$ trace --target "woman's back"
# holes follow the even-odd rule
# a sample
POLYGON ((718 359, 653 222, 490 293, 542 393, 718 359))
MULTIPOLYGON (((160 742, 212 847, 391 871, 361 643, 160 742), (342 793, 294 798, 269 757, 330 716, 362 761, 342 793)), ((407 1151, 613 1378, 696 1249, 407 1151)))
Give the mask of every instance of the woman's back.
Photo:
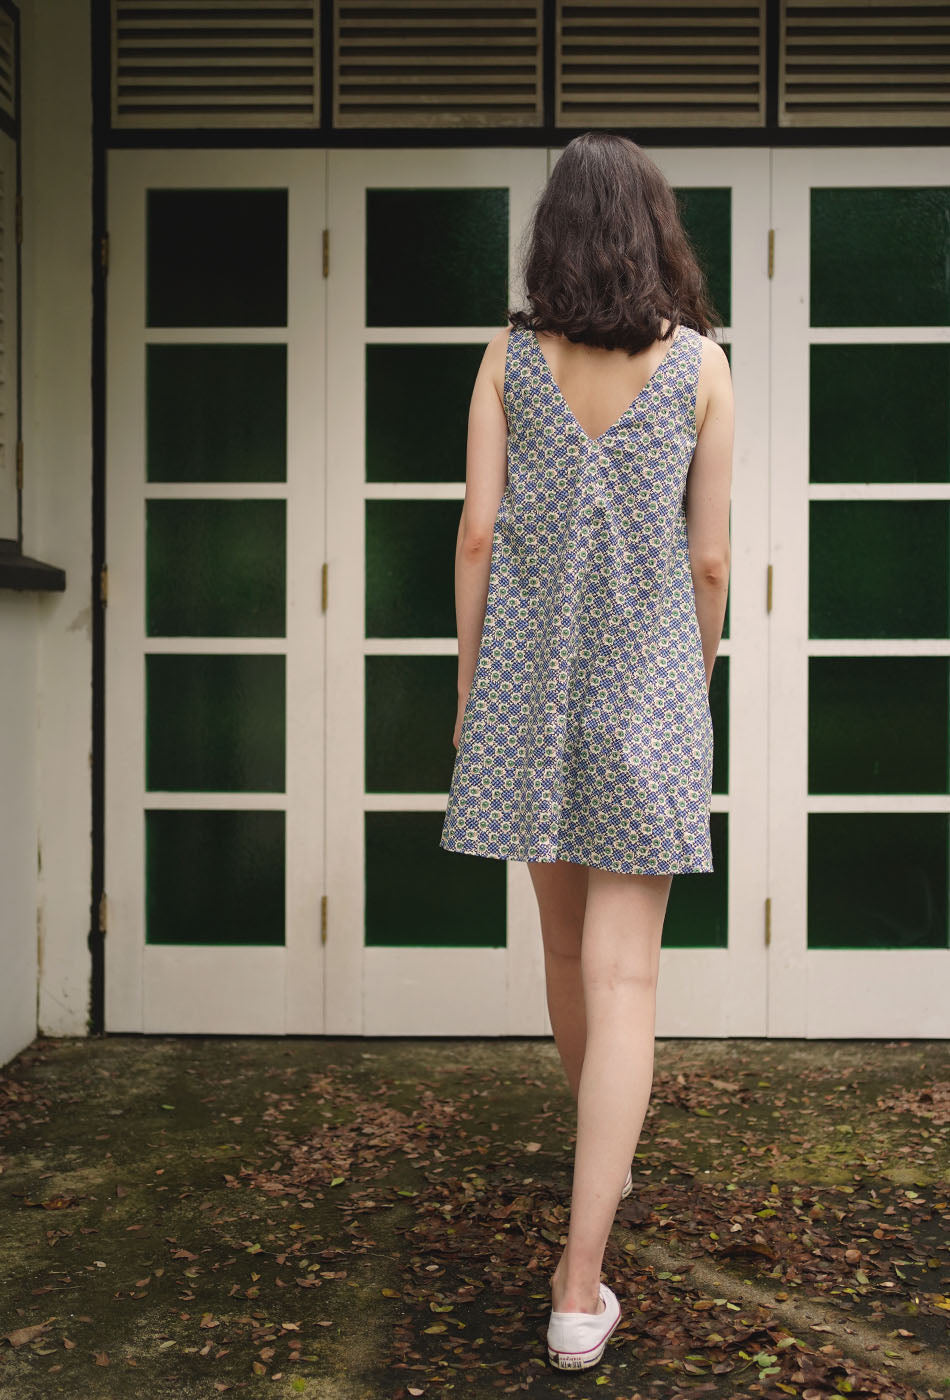
MULTIPOLYGON (((616 421, 627 407, 644 388, 670 349, 670 340, 659 339, 648 348, 632 356, 622 349, 608 349, 570 341, 562 336, 539 332, 538 340, 554 380, 577 421, 591 438, 597 438, 616 421)), ((662 330, 665 336, 670 323, 664 319, 662 330)))

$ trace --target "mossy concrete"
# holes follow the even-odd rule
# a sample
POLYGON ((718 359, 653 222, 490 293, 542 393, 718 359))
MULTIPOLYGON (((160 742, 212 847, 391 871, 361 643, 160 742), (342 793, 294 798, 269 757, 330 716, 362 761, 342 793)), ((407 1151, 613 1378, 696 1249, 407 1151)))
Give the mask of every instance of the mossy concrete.
MULTIPOLYGON (((0 1210, 0 1400, 39 1400, 62 1395, 90 1400, 190 1400, 198 1396, 307 1396, 349 1400, 421 1393, 458 1396, 500 1394, 498 1375, 477 1382, 412 1380, 391 1345, 394 1328, 408 1317, 402 1298, 420 1170, 410 1140, 422 1095, 446 1104, 464 1093, 463 1134, 479 1146, 465 1177, 467 1192, 489 1191, 493 1160, 527 1184, 569 1198, 572 1107, 551 1041, 300 1039, 111 1036, 36 1041, 0 1073, 0 1210), (388 1157, 363 1153, 353 1128, 362 1104, 377 1104, 407 1128, 388 1157), (355 1182, 366 1199, 375 1185, 391 1193, 391 1208, 373 1215, 372 1249, 340 1207, 355 1182), (303 1170, 307 1156, 349 1134, 355 1144, 344 1180, 303 1170)), ((658 1041, 653 1101, 637 1155, 637 1179, 643 1186, 689 1178, 694 1188, 753 1183, 774 1194, 795 1183, 815 1187, 856 1182, 914 1188, 943 1210, 950 1173, 947 1116, 928 1111, 950 1084, 950 1044, 943 1042, 672 1041, 658 1041)), ((946 1238, 929 1218, 919 1222, 922 1255, 932 1254, 933 1277, 914 1276, 872 1305, 858 1288, 844 1290, 855 1317, 844 1322, 834 1297, 781 1293, 767 1261, 689 1262, 658 1224, 622 1216, 615 1230, 643 1268, 692 1267, 705 1288, 793 1315, 852 1344, 862 1364, 872 1364, 877 1346, 890 1375, 923 1396, 950 1386, 950 1356, 939 1314, 915 1306, 921 1287, 946 1288, 946 1238)), ((594 1375, 568 1378, 545 1368, 540 1350, 538 1364, 518 1387, 540 1396, 631 1395, 641 1382, 621 1368, 601 1390, 594 1375)))

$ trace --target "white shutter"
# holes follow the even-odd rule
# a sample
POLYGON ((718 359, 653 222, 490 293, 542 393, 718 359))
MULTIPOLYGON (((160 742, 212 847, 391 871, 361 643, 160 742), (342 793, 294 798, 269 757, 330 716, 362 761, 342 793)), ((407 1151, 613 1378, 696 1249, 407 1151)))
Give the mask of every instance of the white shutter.
POLYGON ((729 4, 714 0, 558 0, 558 51, 555 123, 560 126, 763 126, 765 117, 765 5, 758 0, 729 4))
POLYGON ((542 122, 541 59, 542 16, 540 0, 519 3, 515 0, 412 0, 407 3, 363 3, 359 0, 338 0, 335 5, 334 64, 334 124, 338 127, 456 127, 539 126, 542 122))
POLYGON ((112 0, 112 114, 115 127, 313 127, 319 124, 318 70, 319 66, 318 0, 112 0))
POLYGON ((786 126, 836 125, 841 126, 938 126, 950 123, 950 5, 944 0, 914 0, 910 3, 870 3, 866 0, 783 0, 780 72, 779 123, 786 126))

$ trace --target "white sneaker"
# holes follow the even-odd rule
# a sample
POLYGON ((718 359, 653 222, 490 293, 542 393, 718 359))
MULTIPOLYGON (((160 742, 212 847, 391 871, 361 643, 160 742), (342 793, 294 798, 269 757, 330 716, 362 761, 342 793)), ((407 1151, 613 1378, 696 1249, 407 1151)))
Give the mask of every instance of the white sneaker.
POLYGON ((599 1293, 604 1305, 603 1310, 596 1314, 551 1311, 547 1333, 548 1357, 551 1364, 560 1369, 570 1370, 591 1368, 600 1361, 607 1341, 621 1319, 619 1302, 610 1288, 600 1282, 599 1293))
POLYGON ((632 1172, 632 1167, 628 1171, 621 1193, 621 1199, 625 1199, 632 1191, 633 1187, 632 1172))

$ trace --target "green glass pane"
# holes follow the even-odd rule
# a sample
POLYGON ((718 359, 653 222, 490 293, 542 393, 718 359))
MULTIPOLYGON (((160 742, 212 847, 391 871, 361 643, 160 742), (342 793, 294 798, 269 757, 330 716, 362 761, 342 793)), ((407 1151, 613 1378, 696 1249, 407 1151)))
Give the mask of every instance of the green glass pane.
POLYGON ((283 636, 285 631, 286 515, 284 500, 152 500, 147 501, 146 542, 147 636, 283 636))
POLYGON ((284 791, 285 782, 285 658, 281 655, 187 655, 151 654, 146 657, 146 785, 149 790, 178 791, 284 791))
POLYGON ((814 501, 810 502, 809 635, 813 638, 850 637, 947 637, 950 633, 950 597, 948 593, 948 503, 933 501, 868 501, 814 501))
POLYGON ((151 810, 146 812, 146 943, 154 944, 283 946, 285 939, 285 815, 283 811, 151 810))
POLYGON ((706 188, 676 188, 675 192, 683 225, 706 277, 709 297, 724 324, 731 324, 731 267, 732 253, 731 230, 732 208, 731 187, 710 187, 706 188))
POLYGON ((808 819, 808 948, 948 948, 948 843, 950 818, 944 813, 810 813, 808 819))
POLYGON ((151 189, 147 196, 147 325, 152 326, 283 326, 287 324, 287 189, 151 189))
POLYGON ((809 662, 809 791, 813 793, 948 793, 948 726, 950 690, 946 657, 810 657, 809 662))
POLYGON ((724 794, 728 792, 729 758, 729 655, 719 655, 714 663, 709 691, 709 701, 713 724, 714 742, 712 788, 713 792, 724 794))
POLYGON ((461 506, 458 500, 367 500, 366 505, 366 636, 371 637, 455 637, 454 560, 461 506))
POLYGON ((869 344, 865 345, 811 345, 810 350, 810 480, 814 482, 850 482, 873 481, 914 482, 950 480, 950 345, 902 344, 869 344))
POLYGON ((286 479, 287 349, 279 344, 178 345, 152 344, 147 347, 147 478, 151 481, 282 481, 286 479))
POLYGON ((881 187, 815 188, 811 190, 811 325, 821 326, 946 325, 950 320, 950 187, 881 187))
POLYGON ((662 938, 663 945, 669 947, 709 947, 724 948, 728 946, 728 812, 711 812, 710 829, 714 871, 695 874, 679 874, 672 881, 662 938))
POLYGON ((457 658, 453 656, 373 655, 365 657, 365 785, 368 792, 448 792, 456 752, 452 740, 457 710, 457 658))
POLYGON ((366 324, 370 326, 502 326, 507 322, 509 194, 507 188, 434 188, 426 189, 366 189, 366 324))
POLYGON ((368 946, 460 947, 504 947, 506 943, 506 862, 444 851, 438 846, 445 812, 369 812, 365 813, 365 941, 368 946))
POLYGON ((432 344, 410 345, 372 344, 366 346, 366 480, 371 481, 463 481, 465 477, 468 416, 473 386, 485 349, 483 344, 432 344))

